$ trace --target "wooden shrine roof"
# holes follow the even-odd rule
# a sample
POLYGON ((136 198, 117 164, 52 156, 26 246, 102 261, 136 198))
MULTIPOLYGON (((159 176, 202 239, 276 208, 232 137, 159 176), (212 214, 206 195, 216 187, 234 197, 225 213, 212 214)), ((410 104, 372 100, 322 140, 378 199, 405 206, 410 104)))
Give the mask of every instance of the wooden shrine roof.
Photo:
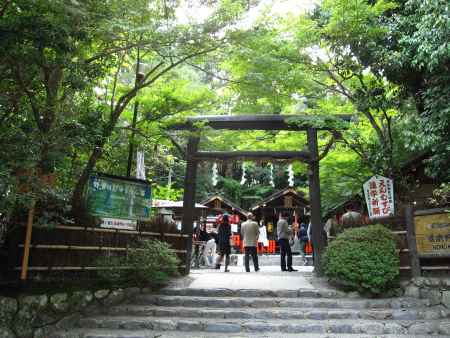
POLYGON ((260 208, 263 208, 269 203, 283 197, 284 196, 290 194, 294 195, 297 198, 303 203, 306 205, 304 206, 309 206, 309 201, 304 197, 302 193, 297 192, 295 189, 291 188, 287 188, 282 190, 281 190, 273 194, 261 201, 256 204, 250 208, 252 212, 260 208))
POLYGON ((219 200, 223 203, 230 207, 230 208, 235 210, 240 214, 243 216, 247 217, 249 211, 246 210, 242 208, 236 204, 229 200, 219 195, 214 195, 202 201, 201 204, 206 206, 215 200, 219 200))

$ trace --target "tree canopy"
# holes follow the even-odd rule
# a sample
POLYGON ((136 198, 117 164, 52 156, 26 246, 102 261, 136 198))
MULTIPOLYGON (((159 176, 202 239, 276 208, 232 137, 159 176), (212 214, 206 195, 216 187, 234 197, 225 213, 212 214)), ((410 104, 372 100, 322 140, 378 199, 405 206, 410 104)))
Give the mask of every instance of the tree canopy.
MULTIPOLYGON (((366 0, 323 0, 307 11, 278 14, 256 1, 181 1, 137 0, 99 2, 91 0, 5 1, 0 10, 0 176, 0 213, 7 219, 33 199, 58 201, 76 213, 83 213, 83 194, 89 175, 94 171, 126 176, 130 149, 145 153, 146 176, 154 181, 157 198, 180 199, 183 190, 185 133, 171 133, 167 127, 189 116, 215 114, 222 115, 253 114, 300 114, 327 116, 350 114, 355 118, 338 132, 319 132, 319 148, 328 154, 320 161, 324 211, 360 191, 362 183, 374 173, 392 177, 402 185, 402 164, 418 155, 429 154, 428 174, 443 183, 450 179, 450 105, 450 49, 449 45, 450 19, 448 3, 442 0, 366 0), (28 177, 32 190, 21 190, 23 177, 28 177), (50 185, 45 177, 56 177, 55 183, 50 185)), ((198 190, 199 199, 217 191, 245 207, 288 185, 288 162, 238 162, 218 164, 218 183, 213 187, 211 179, 212 163, 201 163, 198 190)), ((201 147, 210 150, 303 150, 306 146, 306 135, 292 132, 216 132, 205 129, 201 147)), ((307 192, 306 164, 293 163, 294 187, 307 192)))

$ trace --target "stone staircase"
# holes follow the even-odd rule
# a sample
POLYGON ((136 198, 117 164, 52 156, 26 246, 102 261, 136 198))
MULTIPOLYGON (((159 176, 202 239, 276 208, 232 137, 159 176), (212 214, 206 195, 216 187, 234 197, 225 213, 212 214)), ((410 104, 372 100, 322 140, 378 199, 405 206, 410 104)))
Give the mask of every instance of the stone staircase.
POLYGON ((431 307, 428 300, 402 297, 381 299, 349 298, 347 294, 330 289, 318 290, 249 290, 167 288, 155 294, 140 294, 128 303, 107 308, 94 315, 80 319, 73 329, 54 334, 51 338, 130 338, 159 337, 163 338, 192 337, 249 337, 288 337, 311 338, 325 337, 332 338, 368 338, 395 337, 399 338, 428 337, 450 337, 450 311, 443 306, 431 307))

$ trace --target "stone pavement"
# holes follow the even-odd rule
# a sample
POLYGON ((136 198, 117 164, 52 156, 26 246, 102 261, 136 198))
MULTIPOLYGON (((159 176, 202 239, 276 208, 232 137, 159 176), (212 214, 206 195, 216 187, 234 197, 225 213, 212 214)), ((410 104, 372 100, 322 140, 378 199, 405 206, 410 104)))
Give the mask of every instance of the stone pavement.
POLYGON ((251 265, 251 273, 246 273, 243 266, 230 266, 230 273, 226 273, 222 270, 206 269, 192 270, 190 275, 193 279, 192 283, 187 288, 194 289, 217 288, 222 289, 224 288, 237 290, 240 289, 249 289, 270 290, 275 288, 278 290, 313 289, 313 285, 306 279, 306 275, 310 276, 314 267, 306 266, 294 266, 300 272, 282 272, 279 267, 271 266, 261 266, 259 272, 254 272, 251 265))
POLYGON ((192 337, 215 338, 290 338, 401 338, 450 337, 450 310, 442 306, 431 306, 430 300, 406 297, 369 299, 335 290, 323 280, 314 277, 310 267, 298 267, 299 272, 281 272, 278 267, 261 267, 261 271, 247 273, 241 266, 235 266, 227 273, 215 270, 193 270, 189 276, 175 280, 167 287, 155 293, 147 292, 142 293, 126 303, 107 307, 96 313, 81 318, 72 329, 56 333, 51 338, 186 338, 192 337))
MULTIPOLYGON (((258 256, 259 266, 279 266, 280 262, 280 254, 259 254, 258 256)), ((298 266, 305 266, 303 265, 312 266, 313 264, 313 260, 311 255, 305 256, 307 264, 305 264, 303 255, 293 255, 292 257, 293 261, 293 265, 298 266)), ((244 254, 231 254, 231 264, 243 267, 244 265, 244 254)), ((250 265, 252 265, 252 261, 250 259, 250 265)))

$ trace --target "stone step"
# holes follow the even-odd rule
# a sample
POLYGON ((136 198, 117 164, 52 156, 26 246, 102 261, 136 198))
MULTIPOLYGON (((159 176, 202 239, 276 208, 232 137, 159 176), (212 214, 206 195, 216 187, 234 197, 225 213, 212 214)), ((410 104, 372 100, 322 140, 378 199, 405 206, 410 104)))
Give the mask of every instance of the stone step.
MULTIPOLYGON (((327 333, 326 335, 319 333, 297 333, 275 332, 253 333, 219 333, 217 332, 211 333, 196 331, 190 331, 187 337, 186 332, 166 331, 142 330, 116 330, 112 331, 107 329, 72 329, 69 331, 60 331, 53 334, 48 338, 156 338, 218 338, 303 338, 374 338, 374 334, 333 334, 327 333)), ((398 334, 384 334, 382 335, 377 335, 376 338, 430 338, 428 334, 424 335, 398 334)), ((437 335, 432 338, 448 338, 448 335, 437 335)))
POLYGON ((413 308, 420 308, 429 306, 429 300, 425 299, 407 298, 366 299, 357 299, 309 298, 310 297, 295 298, 291 298, 241 297, 208 297, 172 296, 144 294, 136 297, 132 303, 138 305, 156 305, 160 306, 193 307, 238 308, 252 308, 263 309, 267 307, 296 308, 318 308, 341 309, 362 309, 385 308, 390 309, 413 308))
MULTIPOLYGON (((262 297, 285 298, 312 297, 313 298, 342 298, 349 297, 347 293, 331 289, 309 289, 287 290, 268 290, 246 289, 242 289, 238 290, 234 289, 222 289, 218 288, 214 289, 190 288, 165 288, 158 291, 158 294, 170 296, 188 296, 219 297, 262 297)), ((354 298, 360 298, 359 296, 354 298)))
POLYGON ((243 332, 258 333, 265 332, 300 333, 371 334, 375 335, 386 334, 394 334, 413 335, 417 334, 428 335, 450 335, 450 321, 428 320, 419 321, 397 320, 386 321, 380 320, 314 320, 275 320, 271 321, 261 320, 228 320, 215 318, 211 319, 201 318, 162 318, 127 316, 108 316, 106 317, 93 317, 81 319, 79 323, 81 328, 98 329, 98 328, 116 330, 116 329, 137 330, 148 329, 160 331, 198 331, 226 333, 239 333, 243 332))
POLYGON ((118 316, 161 317, 179 317, 184 318, 188 317, 203 318, 238 319, 305 319, 318 320, 341 319, 393 320, 432 320, 446 318, 447 314, 446 310, 442 308, 414 308, 392 309, 376 309, 372 310, 364 309, 360 310, 348 309, 331 309, 291 308, 274 308, 254 309, 246 308, 237 310, 234 308, 220 308, 172 307, 146 306, 130 305, 122 305, 108 309, 106 313, 110 315, 118 316))

